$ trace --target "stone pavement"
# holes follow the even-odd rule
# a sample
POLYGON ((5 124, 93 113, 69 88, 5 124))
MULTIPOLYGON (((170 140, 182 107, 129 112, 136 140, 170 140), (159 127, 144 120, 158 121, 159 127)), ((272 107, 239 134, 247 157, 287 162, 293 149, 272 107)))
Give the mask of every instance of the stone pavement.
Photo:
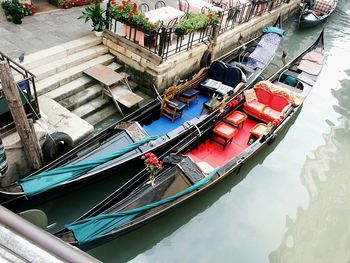
MULTIPOLYGON (((17 25, 7 21, 0 21, 0 51, 12 58, 17 58, 23 51, 26 55, 32 53, 73 40, 77 39, 91 32, 91 28, 90 23, 85 24, 83 20, 76 19, 82 14, 82 12, 86 7, 76 7, 69 9, 60 9, 43 13, 38 13, 33 16, 28 16, 23 19, 23 24, 17 25)), ((150 7, 150 9, 154 9, 155 0, 147 0, 143 1, 137 0, 137 3, 146 2, 150 7)), ((175 7, 177 0, 167 0, 163 1, 168 5, 175 7)))
POLYGON ((12 58, 16 58, 23 52, 27 54, 33 53, 57 45, 79 38, 91 32, 91 28, 90 24, 85 24, 83 20, 78 20, 84 7, 77 7, 65 10, 60 9, 47 13, 39 13, 32 16, 28 16, 23 19, 23 23, 19 25, 6 21, 0 22, 0 51, 12 58))

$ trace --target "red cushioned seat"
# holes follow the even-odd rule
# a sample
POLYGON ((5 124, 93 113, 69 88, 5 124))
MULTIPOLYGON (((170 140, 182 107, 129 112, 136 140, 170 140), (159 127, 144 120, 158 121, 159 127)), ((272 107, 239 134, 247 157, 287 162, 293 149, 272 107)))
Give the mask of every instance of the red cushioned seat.
POLYGON ((213 135, 212 140, 222 145, 224 145, 223 146, 225 150, 226 145, 232 142, 233 137, 238 133, 238 129, 229 124, 224 122, 220 122, 213 130, 213 135), (221 141, 215 140, 214 136, 215 137, 221 138, 224 142, 223 144, 221 141))
POLYGON ((262 136, 266 130, 267 129, 267 125, 263 123, 259 123, 254 126, 254 127, 250 129, 250 134, 255 137, 258 138, 262 136))
POLYGON ((274 120, 279 118, 281 114, 281 112, 279 111, 277 111, 269 107, 265 107, 263 111, 263 119, 267 121, 268 122, 270 122, 274 120))
POLYGON ((273 110, 281 112, 289 103, 286 98, 283 97, 278 95, 273 95, 271 99, 269 104, 268 104, 273 110))
POLYGON ((266 106, 266 105, 261 103, 258 101, 253 101, 249 103, 245 102, 244 105, 244 109, 248 114, 253 113, 255 115, 259 116, 263 111, 266 106))
POLYGON ((243 127, 244 122, 247 118, 247 115, 244 113, 239 111, 235 111, 232 113, 227 117, 226 118, 227 121, 234 125, 238 127, 242 126, 243 127))
POLYGON ((273 97, 272 93, 270 93, 270 92, 260 88, 255 88, 254 90, 257 98, 260 103, 267 105, 269 104, 272 97, 273 97))
POLYGON ((259 138, 263 135, 267 128, 267 125, 263 123, 259 123, 254 126, 254 127, 250 129, 250 136, 248 140, 248 144, 252 144, 257 138, 259 138))

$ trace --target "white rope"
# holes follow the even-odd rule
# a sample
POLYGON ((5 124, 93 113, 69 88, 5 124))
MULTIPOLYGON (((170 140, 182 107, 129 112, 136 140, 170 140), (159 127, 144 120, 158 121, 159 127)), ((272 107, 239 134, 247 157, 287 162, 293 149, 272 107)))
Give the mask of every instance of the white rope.
POLYGON ((200 130, 196 124, 191 121, 187 121, 187 122, 190 126, 192 124, 197 130, 199 134, 199 137, 203 136, 202 135, 201 131, 200 130))
MULTIPOLYGON (((21 93, 25 99, 32 111, 38 120, 40 118, 36 111, 35 111, 27 97, 27 93, 26 95, 23 90, 19 87, 18 83, 16 83, 17 88, 21 93)), ((54 140, 50 134, 50 132, 48 128, 47 127, 43 127, 40 123, 41 122, 37 122, 40 127, 44 129, 47 133, 48 136, 54 141, 54 140)), ((42 118, 47 125, 48 127, 50 124, 50 123, 46 121, 48 120, 42 118)), ((57 132, 56 128, 54 126, 50 126, 55 130, 53 131, 57 132)), ((29 86, 28 88, 30 88, 29 86)))

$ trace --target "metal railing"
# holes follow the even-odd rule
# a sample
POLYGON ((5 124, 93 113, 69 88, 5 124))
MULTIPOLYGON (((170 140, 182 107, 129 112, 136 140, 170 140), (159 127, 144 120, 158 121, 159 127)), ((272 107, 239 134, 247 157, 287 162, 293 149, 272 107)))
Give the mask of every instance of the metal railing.
MULTIPOLYGON (((175 26, 171 27, 161 26, 156 33, 150 34, 143 33, 141 34, 144 39, 140 41, 139 32, 133 28, 129 27, 123 23, 116 20, 110 16, 108 10, 106 13, 108 23, 107 24, 107 28, 116 34, 120 34, 131 42, 135 43, 165 59, 184 50, 188 50, 198 43, 204 43, 213 37, 215 25, 210 26, 205 29, 183 35, 179 34, 175 31, 175 26)), ((219 35, 234 28, 238 25, 247 22, 254 17, 259 16, 280 6, 284 3, 289 3, 291 0, 275 0, 266 4, 255 1, 257 2, 243 4, 233 8, 227 9, 223 12, 219 12, 220 20, 218 25, 219 35)), ((108 1, 107 8, 111 6, 111 0, 108 1)))
MULTIPOLYGON (((0 53, 0 60, 6 61, 14 74, 15 75, 19 74, 15 78, 17 82, 17 87, 28 118, 35 120, 40 118, 40 113, 35 84, 35 75, 13 60, 1 52, 0 53)), ((7 101, 0 86, 0 116, 1 120, 0 125, 0 132, 5 128, 13 126, 13 120, 10 112, 7 105, 7 101)), ((1 80, 0 83, 1 86, 1 80)))

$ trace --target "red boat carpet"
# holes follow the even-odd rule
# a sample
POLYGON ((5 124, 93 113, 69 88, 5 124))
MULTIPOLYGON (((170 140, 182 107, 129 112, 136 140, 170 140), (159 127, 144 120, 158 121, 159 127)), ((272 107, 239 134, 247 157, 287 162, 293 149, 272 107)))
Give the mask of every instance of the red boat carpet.
POLYGON ((240 129, 237 135, 233 139, 232 143, 227 145, 225 149, 219 144, 214 141, 207 140, 201 144, 195 149, 185 154, 189 156, 196 162, 200 162, 202 161, 206 162, 215 168, 223 165, 240 153, 249 146, 248 141, 250 134, 250 129, 255 126, 257 122, 248 118, 244 123, 244 127, 240 129))

